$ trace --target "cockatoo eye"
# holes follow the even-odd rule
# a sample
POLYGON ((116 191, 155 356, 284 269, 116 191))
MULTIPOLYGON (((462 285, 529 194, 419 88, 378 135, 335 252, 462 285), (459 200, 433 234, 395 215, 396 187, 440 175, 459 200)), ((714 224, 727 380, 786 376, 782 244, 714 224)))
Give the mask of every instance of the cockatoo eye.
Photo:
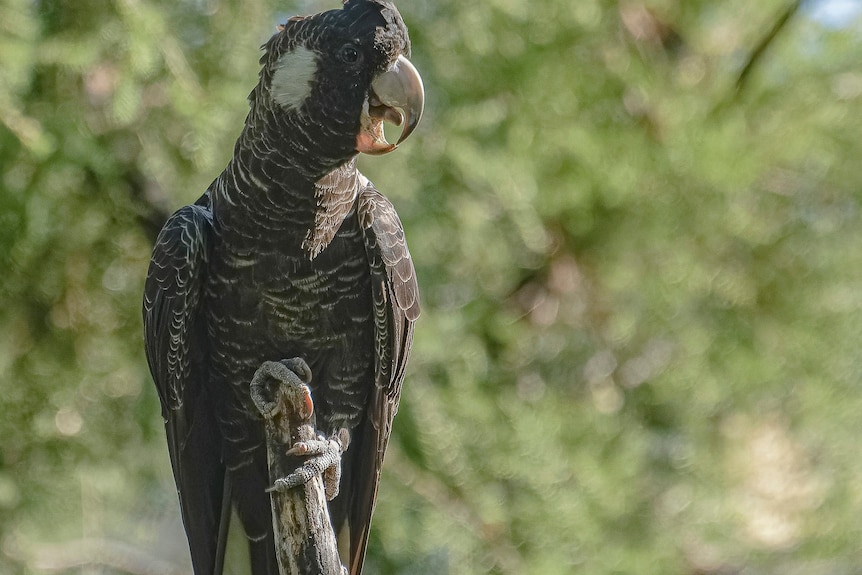
POLYGON ((359 62, 360 58, 360 53, 355 45, 351 44, 346 44, 340 49, 339 56, 342 61, 347 64, 355 64, 359 62))

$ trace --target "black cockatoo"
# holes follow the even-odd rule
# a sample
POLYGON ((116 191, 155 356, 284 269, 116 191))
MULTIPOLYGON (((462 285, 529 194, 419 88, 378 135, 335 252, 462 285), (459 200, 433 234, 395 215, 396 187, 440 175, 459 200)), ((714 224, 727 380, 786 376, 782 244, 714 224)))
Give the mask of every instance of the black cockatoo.
POLYGON ((147 360, 160 397, 168 445, 196 575, 220 573, 229 518, 234 510, 249 540, 253 575, 277 574, 263 420, 249 397, 249 384, 261 362, 300 357, 311 367, 317 429, 329 436, 348 429, 351 443, 343 455, 340 494, 330 502, 330 513, 340 538, 349 529, 350 571, 355 575, 361 571, 385 448, 398 404, 419 305, 417 281, 400 221, 393 207, 355 167, 357 153, 382 154, 396 148, 383 136, 383 120, 404 126, 399 143, 415 129, 424 107, 422 80, 410 62, 408 31, 393 3, 383 0, 348 0, 341 9, 291 19, 264 45, 259 82, 249 97, 251 108, 229 164, 194 205, 184 206, 169 219, 157 238, 146 282, 143 309, 147 360))

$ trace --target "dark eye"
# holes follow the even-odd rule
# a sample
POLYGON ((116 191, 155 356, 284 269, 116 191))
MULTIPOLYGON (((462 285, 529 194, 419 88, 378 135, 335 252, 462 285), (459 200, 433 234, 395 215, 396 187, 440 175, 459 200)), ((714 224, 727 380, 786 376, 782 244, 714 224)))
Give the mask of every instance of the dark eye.
POLYGON ((340 49, 339 56, 341 60, 345 63, 350 64, 354 64, 358 62, 360 58, 360 54, 357 48, 352 44, 346 44, 340 49))

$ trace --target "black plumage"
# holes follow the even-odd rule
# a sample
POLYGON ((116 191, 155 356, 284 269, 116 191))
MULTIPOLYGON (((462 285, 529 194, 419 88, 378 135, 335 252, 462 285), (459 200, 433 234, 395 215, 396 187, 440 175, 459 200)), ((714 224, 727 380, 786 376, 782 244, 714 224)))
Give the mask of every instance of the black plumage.
POLYGON ((392 149, 379 130, 382 119, 407 122, 402 140, 415 126, 421 112, 421 82, 405 58, 410 46, 403 20, 389 1, 349 0, 342 9, 290 20, 265 46, 259 83, 250 96, 250 111, 230 162, 197 203, 177 210, 158 235, 145 287, 144 318, 147 359, 160 397, 170 454, 196 575, 220 572, 230 512, 234 509, 249 540, 253 575, 276 574, 263 423, 249 396, 249 382, 262 361, 301 357, 311 366, 317 428, 328 435, 344 427, 351 432, 351 445, 344 455, 340 494, 329 505, 336 530, 350 529, 350 570, 355 575, 361 570, 383 457, 398 404, 415 321, 419 314, 418 286, 400 221, 393 207, 355 167, 356 152, 383 153, 392 149))

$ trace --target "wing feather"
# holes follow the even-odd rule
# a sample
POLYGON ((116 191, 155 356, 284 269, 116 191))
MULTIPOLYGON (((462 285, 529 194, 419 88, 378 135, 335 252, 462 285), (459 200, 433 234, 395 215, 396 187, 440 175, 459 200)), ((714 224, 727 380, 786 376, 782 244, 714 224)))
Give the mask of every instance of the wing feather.
POLYGON ((186 393, 185 387, 191 378, 192 360, 190 349, 193 338, 193 328, 198 312, 208 254, 209 230, 211 225, 208 209, 194 205, 182 208, 168 220, 158 236, 153 251, 145 286, 143 314, 144 318, 146 354, 150 369, 160 397, 163 416, 167 419, 170 412, 182 407, 186 393))
POLYGON ((220 568, 223 548, 219 538, 226 532, 228 513, 222 503, 231 497, 226 491, 225 472, 221 459, 221 439, 208 394, 203 393, 206 348, 201 310, 201 303, 212 235, 211 212, 202 200, 199 205, 186 206, 178 211, 168 220, 156 240, 144 290, 143 314, 146 356, 160 398, 170 456, 194 567, 196 573, 212 573, 220 568))
POLYGON ((375 324, 375 382, 367 421, 364 425, 359 442, 363 452, 351 494, 349 521, 350 533, 350 571, 352 575, 358 575, 361 570, 367 545, 371 518, 376 501, 380 474, 393 420, 398 408, 407 359, 412 344, 414 325, 420 314, 418 283, 406 241, 403 227, 392 204, 369 184, 359 195, 357 201, 357 214, 364 235, 371 273, 375 324))

